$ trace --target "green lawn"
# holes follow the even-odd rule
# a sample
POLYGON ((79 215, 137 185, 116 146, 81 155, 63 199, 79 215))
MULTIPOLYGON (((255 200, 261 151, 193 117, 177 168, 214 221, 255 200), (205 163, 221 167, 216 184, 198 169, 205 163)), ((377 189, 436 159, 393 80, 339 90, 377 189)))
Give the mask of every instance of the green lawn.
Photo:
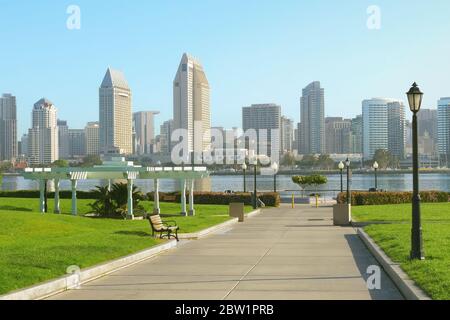
POLYGON ((426 257, 425 261, 409 261, 411 226, 411 205, 396 205, 352 207, 353 220, 370 223, 364 229, 377 243, 393 261, 399 263, 405 272, 435 300, 450 300, 450 204, 422 204, 422 217, 424 248, 426 257), (370 221, 377 222, 371 225, 370 221))
MULTIPOLYGON (((152 238, 148 221, 126 221, 118 219, 107 219, 91 218, 70 215, 71 201, 66 199, 61 200, 61 207, 63 214, 57 215, 52 213, 44 214, 37 213, 38 207, 38 201, 34 199, 0 198, 0 269, 0 294, 48 280, 65 274, 68 266, 75 265, 84 268, 103 262, 133 253, 158 244, 160 241, 152 238)), ((169 217, 178 222, 182 233, 195 232, 228 220, 228 206, 196 205, 196 217, 169 217)), ((179 204, 161 203, 161 211, 165 214, 178 214, 180 210, 179 204)), ((81 215, 89 212, 89 203, 93 200, 78 200, 78 207, 81 215)), ((150 212, 153 203, 145 202, 145 206, 150 212)), ((53 207, 53 203, 49 200, 49 212, 53 207)), ((251 207, 246 207, 246 212, 252 211, 251 207)))

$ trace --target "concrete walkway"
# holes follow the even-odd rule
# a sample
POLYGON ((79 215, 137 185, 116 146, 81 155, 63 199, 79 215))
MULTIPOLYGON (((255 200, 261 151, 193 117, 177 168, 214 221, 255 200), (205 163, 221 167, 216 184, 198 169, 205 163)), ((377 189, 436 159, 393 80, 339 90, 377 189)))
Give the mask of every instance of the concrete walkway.
POLYGON ((351 227, 332 227, 332 208, 315 209, 308 206, 297 206, 296 210, 284 206, 279 209, 266 209, 262 214, 248 220, 244 223, 201 240, 184 242, 177 248, 152 259, 124 269, 86 284, 79 289, 66 292, 52 297, 52 299, 112 299, 116 300, 133 299, 205 299, 209 300, 230 299, 238 300, 255 299, 260 300, 319 299, 323 300, 338 299, 402 299, 401 295, 387 276, 382 271, 381 282, 381 290, 368 290, 366 283, 368 265, 378 265, 351 227))

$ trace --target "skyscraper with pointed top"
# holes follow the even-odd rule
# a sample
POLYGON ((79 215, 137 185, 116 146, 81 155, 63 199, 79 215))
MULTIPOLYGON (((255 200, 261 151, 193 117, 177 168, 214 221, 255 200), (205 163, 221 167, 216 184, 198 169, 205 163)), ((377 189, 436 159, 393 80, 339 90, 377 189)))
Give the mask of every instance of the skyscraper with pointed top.
POLYGON ((180 64, 173 83, 173 92, 174 96, 173 101, 174 130, 179 129, 186 129, 188 133, 188 144, 189 152, 199 153, 210 148, 211 139, 210 98, 210 86, 203 68, 199 61, 188 54, 184 53, 182 57, 180 64))
POLYGON ((99 90, 99 99, 100 147, 101 152, 105 154, 130 154, 133 152, 132 139, 132 96, 131 91, 123 73, 119 71, 108 68, 99 90))

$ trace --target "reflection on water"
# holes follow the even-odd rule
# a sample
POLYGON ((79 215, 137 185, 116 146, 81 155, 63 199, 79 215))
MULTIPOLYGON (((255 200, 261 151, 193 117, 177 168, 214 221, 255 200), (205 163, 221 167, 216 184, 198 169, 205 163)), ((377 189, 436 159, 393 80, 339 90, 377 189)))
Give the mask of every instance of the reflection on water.
MULTIPOLYGON (((239 191, 243 190, 243 176, 212 176, 208 178, 196 181, 195 186, 196 190, 207 191, 219 191, 232 190, 239 191)), ((378 188, 391 191, 412 191, 412 174, 393 174, 391 175, 379 175, 378 180, 378 188)), ((450 191, 450 174, 424 174, 420 176, 420 186, 421 190, 429 190, 450 191)), ((4 176, 1 190, 38 190, 38 183, 30 180, 26 180, 22 177, 14 176, 4 176)), ((353 174, 352 189, 357 190, 368 190, 374 186, 374 179, 373 175, 359 175, 353 174)), ((277 186, 278 190, 299 190, 299 187, 292 183, 290 176, 277 176, 277 186)), ((78 190, 87 191, 93 189, 99 185, 106 186, 109 180, 86 180, 78 182, 78 190)), ((257 186, 259 191, 269 191, 273 189, 273 177, 267 176, 257 176, 257 186)), ((177 180, 160 180, 160 191, 167 192, 175 191, 180 189, 180 182, 177 180)), ((327 185, 320 187, 320 190, 340 190, 340 175, 329 175, 327 185)), ((137 180, 136 184, 142 191, 147 192, 153 191, 153 180, 137 180)), ((63 180, 60 184, 61 190, 70 190, 71 186, 69 180, 63 180)), ((247 175, 247 190, 253 190, 253 176, 247 175)), ((49 190, 54 190, 54 185, 49 183, 49 190)), ((344 176, 344 189, 346 183, 344 176)))

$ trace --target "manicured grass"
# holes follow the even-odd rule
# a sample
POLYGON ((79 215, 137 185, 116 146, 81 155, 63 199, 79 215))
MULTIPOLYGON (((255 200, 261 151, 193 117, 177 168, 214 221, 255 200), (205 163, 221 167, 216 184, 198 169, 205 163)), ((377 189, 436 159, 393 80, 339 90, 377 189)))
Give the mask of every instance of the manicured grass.
POLYGON ((435 300, 450 300, 450 204, 422 204, 422 219, 424 246, 426 261, 410 261, 409 257, 410 251, 411 223, 411 205, 368 206, 351 208, 356 221, 366 221, 383 222, 383 224, 369 224, 364 229, 377 243, 394 262, 399 263, 403 270, 435 300))
MULTIPOLYGON (((352 207, 352 216, 359 222, 410 222, 412 218, 412 204, 400 204, 398 205, 363 206, 356 206, 352 207)), ((425 222, 450 222, 450 203, 422 203, 421 207, 422 215, 422 220, 425 222)))
POLYGON ((67 266, 75 265, 84 268, 136 252, 155 245, 161 241, 152 238, 147 224, 142 221, 131 221, 74 217, 66 215, 42 214, 22 211, 10 212, 0 211, 0 294, 31 285, 60 276, 66 273, 67 266))
MULTIPOLYGON (((0 280, 0 294, 2 294, 51 279, 65 274, 68 266, 75 265, 84 268, 136 252, 160 243, 160 241, 152 238, 148 221, 126 221, 119 219, 86 218, 80 215, 90 212, 89 204, 93 200, 78 200, 79 216, 70 216, 71 200, 61 199, 62 214, 58 215, 52 213, 44 214, 38 213, 38 199, 0 198, 0 280)), ((166 219, 176 220, 180 227, 180 232, 185 233, 196 232, 228 220, 228 206, 204 205, 196 205, 196 216, 192 217, 173 216, 166 219)), ((179 214, 181 205, 170 203, 161 203, 161 214, 179 214)), ((144 208, 151 213, 153 207, 152 202, 143 202, 144 208)), ((53 211, 53 201, 49 200, 49 212, 53 211)), ((252 211, 251 207, 245 207, 246 212, 252 211)))

